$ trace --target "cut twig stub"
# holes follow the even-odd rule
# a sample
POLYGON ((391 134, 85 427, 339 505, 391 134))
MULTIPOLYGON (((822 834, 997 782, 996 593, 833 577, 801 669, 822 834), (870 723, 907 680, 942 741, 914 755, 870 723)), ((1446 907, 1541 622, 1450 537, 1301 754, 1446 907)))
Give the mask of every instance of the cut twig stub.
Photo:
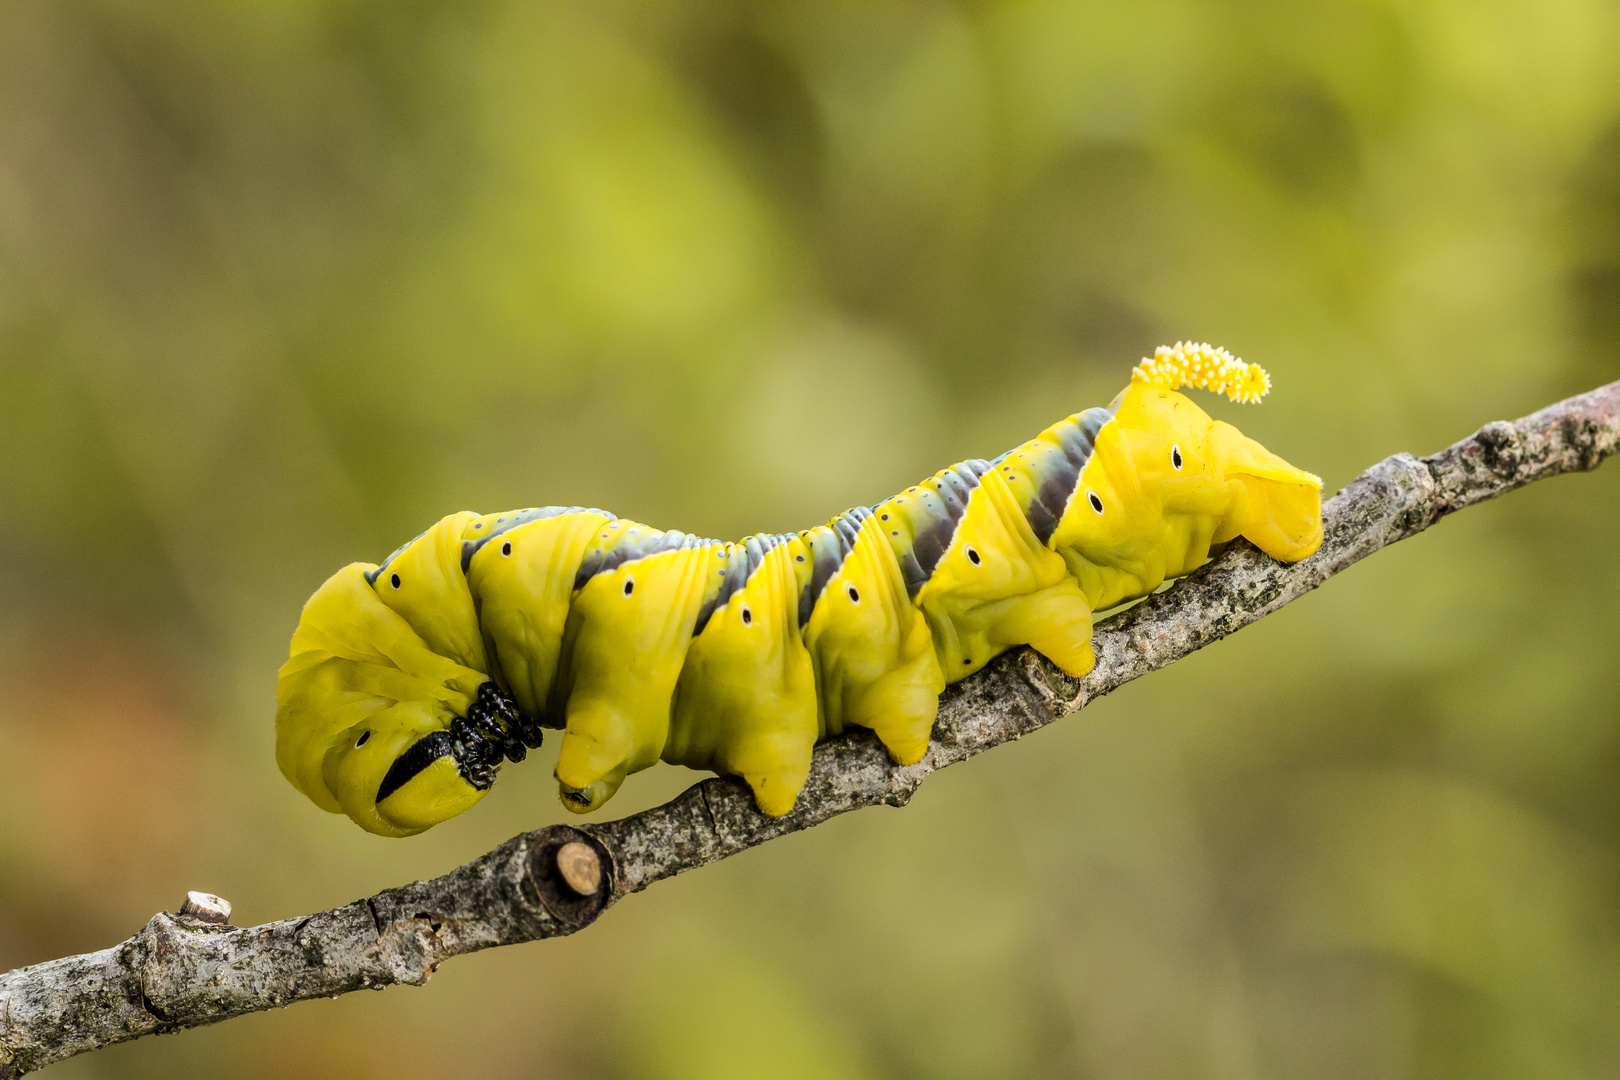
POLYGON ((232 908, 229 902, 216 895, 198 891, 190 891, 176 916, 181 920, 216 925, 225 925, 229 923, 232 908))
POLYGON ((601 863, 596 853, 588 844, 574 841, 563 845, 558 851, 556 857, 557 868, 566 885, 578 896, 592 896, 600 889, 602 876, 601 863))
POLYGON ((527 881, 546 910, 562 922, 577 927, 593 921, 608 905, 613 893, 612 864, 608 850, 590 834, 564 825, 556 825, 540 831, 530 845, 527 861, 527 881))

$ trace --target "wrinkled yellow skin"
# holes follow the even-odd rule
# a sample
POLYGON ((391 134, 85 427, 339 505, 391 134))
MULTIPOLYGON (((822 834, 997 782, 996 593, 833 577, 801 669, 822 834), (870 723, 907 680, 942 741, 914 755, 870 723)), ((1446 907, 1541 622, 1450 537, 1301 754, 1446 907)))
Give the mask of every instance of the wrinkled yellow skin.
POLYGON ((815 742, 855 726, 870 728, 900 765, 925 755, 941 689, 1015 646, 1027 644, 1076 677, 1092 668, 1091 615, 1147 593, 1206 562, 1212 547, 1243 536, 1272 557, 1291 562, 1312 554, 1321 543, 1320 484, 1174 391, 1138 378, 1108 408, 1072 416, 993 462, 966 462, 878 505, 793 536, 751 538, 735 545, 703 541, 576 508, 446 517, 378 569, 356 564, 339 571, 308 602, 278 682, 277 761, 290 781, 319 805, 382 835, 409 835, 463 811, 483 795, 446 755, 400 773, 394 764, 425 736, 451 730, 488 679, 497 683, 525 714, 565 729, 556 774, 565 806, 583 813, 607 801, 627 776, 660 760, 742 777, 766 815, 787 814, 807 778, 815 742), (389 775, 409 777, 377 801, 389 775))

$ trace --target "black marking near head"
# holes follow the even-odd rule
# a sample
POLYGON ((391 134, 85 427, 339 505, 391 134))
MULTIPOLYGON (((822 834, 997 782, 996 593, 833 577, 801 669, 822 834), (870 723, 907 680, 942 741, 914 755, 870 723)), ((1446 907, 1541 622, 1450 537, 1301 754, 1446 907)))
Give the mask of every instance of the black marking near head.
POLYGON ((489 531, 471 540, 464 540, 462 545, 461 562, 463 573, 467 572, 474 555, 492 539, 516 527, 533 521, 553 518, 579 513, 599 514, 609 518, 614 517, 611 513, 595 508, 548 506, 521 510, 499 516, 488 525, 489 531))
MULTIPOLYGON (((1079 476, 1094 452, 1096 439, 1100 431, 1114 417, 1106 408, 1094 407, 1053 426, 1057 442, 1041 442, 1023 455, 1034 489, 1032 498, 1024 508, 1026 518, 1039 541, 1044 544, 1049 540, 1067 509, 1078 487, 1079 476)), ((994 460, 997 465, 1007 460, 1016 451, 1009 451, 994 460)))
POLYGON ((380 803, 408 782, 438 759, 453 755, 452 739, 446 731, 436 731, 421 738, 395 760, 379 786, 375 801, 380 803))
POLYGON ((911 515, 914 524, 921 518, 923 523, 914 536, 910 550, 899 555, 899 561, 909 594, 914 597, 932 576, 940 560, 949 548, 975 488, 979 486, 979 478, 993 467, 992 463, 979 459, 970 459, 943 471, 921 489, 922 512, 913 511, 911 515))

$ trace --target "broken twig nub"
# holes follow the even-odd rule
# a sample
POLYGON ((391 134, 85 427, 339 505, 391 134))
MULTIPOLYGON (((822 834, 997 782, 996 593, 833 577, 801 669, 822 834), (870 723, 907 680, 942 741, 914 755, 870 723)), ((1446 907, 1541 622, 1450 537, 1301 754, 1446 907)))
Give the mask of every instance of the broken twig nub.
POLYGON ((185 920, 220 925, 228 924, 232 908, 228 901, 216 895, 198 891, 189 891, 178 913, 178 917, 185 920))
POLYGON ((557 850, 556 860, 558 871, 569 888, 582 897, 596 894, 601 885, 602 872, 600 861, 595 851, 585 843, 575 841, 563 845, 557 850))

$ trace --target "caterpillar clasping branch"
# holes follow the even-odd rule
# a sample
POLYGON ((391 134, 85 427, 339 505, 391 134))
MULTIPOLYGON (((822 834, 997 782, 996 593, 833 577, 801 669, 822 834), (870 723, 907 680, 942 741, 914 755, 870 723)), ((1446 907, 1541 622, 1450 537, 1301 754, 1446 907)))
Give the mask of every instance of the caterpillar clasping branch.
POLYGON ((1304 559, 1321 544, 1320 479, 1293 467, 1176 391, 1189 385, 1255 403, 1271 388, 1267 373, 1207 344, 1179 343, 1143 360, 1110 406, 1077 412, 995 459, 963 461, 875 506, 855 508, 809 530, 722 542, 656 529, 596 509, 561 507, 447 516, 378 565, 352 564, 331 577, 307 603, 278 680, 277 758, 286 777, 319 805, 384 836, 416 834, 481 800, 503 760, 520 761, 548 727, 564 731, 556 775, 564 806, 583 813, 603 805, 629 775, 661 760, 742 777, 767 815, 787 814, 807 778, 814 744, 854 726, 872 729, 897 763, 915 763, 926 751, 941 691, 1008 649, 1027 644, 1076 677, 1092 668, 1091 616, 1203 565, 1214 549, 1240 536, 1281 561, 1304 559))

